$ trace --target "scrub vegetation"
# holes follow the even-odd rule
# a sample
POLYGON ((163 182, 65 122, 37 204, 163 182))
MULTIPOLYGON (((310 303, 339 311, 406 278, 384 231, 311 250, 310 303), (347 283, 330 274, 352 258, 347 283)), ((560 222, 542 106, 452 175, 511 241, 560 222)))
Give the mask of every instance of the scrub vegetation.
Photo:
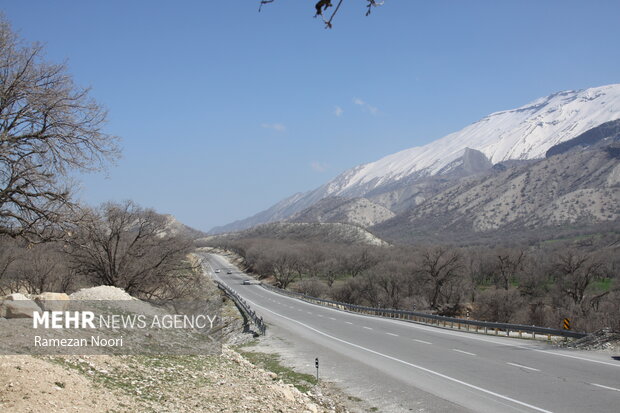
POLYGON ((609 233, 587 238, 567 239, 530 245, 457 247, 446 245, 385 246, 351 245, 269 239, 241 239, 227 242, 219 246, 233 251, 241 256, 248 270, 282 288, 286 288, 312 296, 365 306, 423 311, 450 316, 469 316, 480 320, 526 324, 561 328, 562 319, 569 317, 575 330, 594 331, 603 328, 620 329, 620 257, 617 251, 618 233, 609 233))

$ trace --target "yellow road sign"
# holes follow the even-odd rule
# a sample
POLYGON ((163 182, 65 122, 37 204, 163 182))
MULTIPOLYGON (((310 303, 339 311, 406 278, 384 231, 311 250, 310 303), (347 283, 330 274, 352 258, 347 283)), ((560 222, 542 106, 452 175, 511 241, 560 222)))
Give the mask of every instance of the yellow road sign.
POLYGON ((568 330, 570 330, 571 329, 570 324, 570 319, 568 318, 564 318, 563 321, 563 329, 568 330))

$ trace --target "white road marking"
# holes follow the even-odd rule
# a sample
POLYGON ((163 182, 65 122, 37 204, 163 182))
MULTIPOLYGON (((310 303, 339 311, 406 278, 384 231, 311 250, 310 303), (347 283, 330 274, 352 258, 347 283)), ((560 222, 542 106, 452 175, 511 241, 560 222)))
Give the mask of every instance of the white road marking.
POLYGON ((320 314, 317 314, 318 317, 324 317, 320 314))
MULTIPOLYGON (((552 351, 524 346, 502 341, 503 339, 496 339, 492 337, 477 337, 471 334, 463 332, 462 333, 445 331, 445 330, 429 326, 419 325, 412 323, 387 319, 382 319, 383 321, 400 325, 432 332, 432 333, 448 335, 484 342, 488 344, 496 344, 504 346, 517 348, 557 356, 575 359, 620 368, 620 363, 613 363, 567 354, 559 353, 552 351)), ((350 315, 367 318, 366 315, 350 313, 350 315)), ((340 311, 335 309, 332 311, 340 311)))
POLYGON ((394 337, 399 337, 399 335, 392 333, 386 332, 387 335, 396 336, 394 337))
POLYGON ((539 372, 541 371, 538 369, 526 366, 515 363, 507 362, 506 364, 520 368, 528 369, 529 370, 539 372))
POLYGON ((351 325, 354 323, 347 321, 346 322, 346 323, 351 325))
POLYGON ((372 328, 371 327, 363 326, 364 329, 372 330, 372 328))
POLYGON ((589 383, 594 386, 595 386, 609 390, 611 390, 615 391, 620 392, 620 389, 615 388, 598 384, 594 383, 589 383))
POLYGON ((282 318, 298 324, 306 328, 319 334, 334 340, 351 346, 359 349, 411 367, 462 385, 496 397, 543 413, 552 413, 552 412, 512 398, 463 381, 446 375, 429 369, 376 351, 347 341, 323 332, 308 325, 275 312, 248 300, 246 300, 256 307, 278 316, 282 318))
POLYGON ((308 312, 306 313, 312 315, 312 312, 308 312))
POLYGON ((332 317, 327 317, 330 319, 334 321, 338 320, 337 319, 332 317))
POLYGON ((429 344, 429 345, 433 343, 426 341, 417 339, 413 339, 413 341, 414 341, 425 344, 429 344))
POLYGON ((469 352, 457 349, 452 349, 453 351, 465 354, 472 356, 476 356, 476 354, 469 352))

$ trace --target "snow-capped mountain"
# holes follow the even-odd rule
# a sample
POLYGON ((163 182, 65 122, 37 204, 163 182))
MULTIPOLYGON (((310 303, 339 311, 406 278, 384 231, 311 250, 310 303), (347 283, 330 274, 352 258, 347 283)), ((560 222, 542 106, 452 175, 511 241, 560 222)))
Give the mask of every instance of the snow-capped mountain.
POLYGON ((486 164, 490 165, 511 160, 528 160, 544 158, 547 150, 558 144, 569 140, 605 122, 620 119, 620 84, 616 84, 577 91, 564 91, 542 98, 516 109, 493 113, 459 131, 422 146, 404 150, 367 164, 361 165, 344 172, 326 184, 313 191, 295 195, 252 217, 212 230, 218 232, 244 229, 258 224, 284 219, 311 206, 323 198, 332 196, 349 197, 369 197, 375 202, 396 212, 405 200, 411 205, 423 201, 425 197, 415 185, 425 179, 449 174, 460 168, 467 170, 471 173, 479 171, 486 164))
POLYGON ((414 175, 423 176, 435 175, 447 165, 462 156, 466 148, 476 149, 484 154, 494 164, 511 159, 520 160, 543 158, 547 150, 558 143, 569 140, 602 123, 620 118, 620 84, 581 90, 561 92, 538 100, 516 109, 494 113, 463 129, 423 146, 411 148, 385 157, 377 161, 359 166, 342 174, 327 185, 326 191, 328 195, 344 195, 362 186, 367 190, 414 175))

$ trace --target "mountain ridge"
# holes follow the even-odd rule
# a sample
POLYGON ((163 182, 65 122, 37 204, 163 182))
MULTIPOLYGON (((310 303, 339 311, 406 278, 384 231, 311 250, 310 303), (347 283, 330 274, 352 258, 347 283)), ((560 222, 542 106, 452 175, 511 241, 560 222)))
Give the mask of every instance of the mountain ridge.
POLYGON ((322 199, 332 196, 349 198, 364 197, 395 212, 399 212, 421 203, 436 193, 434 185, 445 179, 453 179, 450 175, 454 168, 468 165, 467 159, 472 153, 481 153, 486 159, 478 155, 478 164, 483 166, 468 171, 465 167, 459 177, 483 172, 489 165, 513 161, 524 161, 544 158, 549 149, 570 140, 603 123, 620 119, 620 83, 582 90, 558 92, 535 100, 518 108, 495 112, 457 131, 425 145, 410 148, 384 157, 376 161, 354 167, 314 190, 296 194, 251 217, 212 229, 210 233, 226 232, 248 228, 260 224, 286 219, 310 207, 322 199))

